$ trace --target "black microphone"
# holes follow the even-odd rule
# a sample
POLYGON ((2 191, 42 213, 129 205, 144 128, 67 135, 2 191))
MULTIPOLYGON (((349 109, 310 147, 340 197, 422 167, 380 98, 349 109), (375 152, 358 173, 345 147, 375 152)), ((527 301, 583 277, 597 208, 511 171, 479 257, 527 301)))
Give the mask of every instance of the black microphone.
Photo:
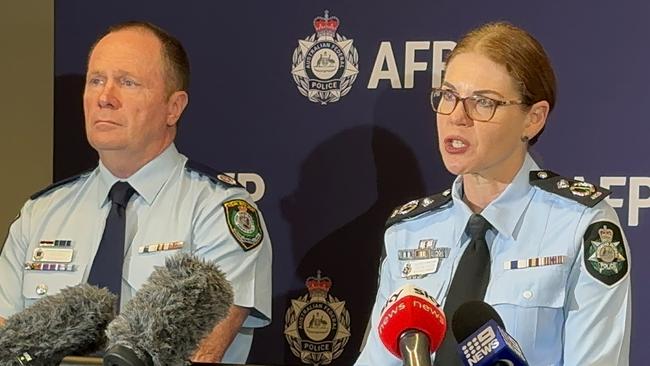
POLYGON ((505 330, 504 322, 493 307, 482 301, 471 301, 461 305, 456 311, 452 318, 453 333, 458 343, 458 355, 465 366, 490 366, 494 365, 509 366, 529 366, 519 345, 505 330))
POLYGON ((145 366, 182 365, 186 363, 197 348, 200 341, 213 329, 215 325, 226 317, 233 302, 233 292, 230 284, 214 262, 202 260, 190 254, 181 253, 166 259, 165 267, 157 267, 133 298, 127 303, 119 316, 109 324, 107 331, 108 347, 103 361, 105 366, 145 366))
POLYGON ((57 364, 66 356, 73 354, 86 354, 94 352, 102 348, 106 340, 104 333, 105 328, 115 315, 116 296, 112 294, 106 289, 102 289, 86 284, 64 288, 57 294, 44 297, 26 309, 8 318, 4 326, 0 327, 0 364, 12 366, 41 366, 57 364))

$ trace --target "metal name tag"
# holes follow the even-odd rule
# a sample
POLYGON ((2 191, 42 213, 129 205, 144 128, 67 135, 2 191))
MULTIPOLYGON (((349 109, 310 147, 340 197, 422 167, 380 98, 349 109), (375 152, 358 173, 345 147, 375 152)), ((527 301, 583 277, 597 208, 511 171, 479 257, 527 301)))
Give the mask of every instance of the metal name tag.
POLYGON ((410 261, 405 264, 402 269, 402 278, 412 279, 413 278, 421 278, 426 276, 426 275, 435 273, 439 270, 440 258, 433 258, 431 259, 410 261))
POLYGON ((70 248, 63 249, 55 248, 44 248, 40 247, 35 249, 34 250, 32 260, 36 262, 43 262, 64 263, 68 263, 72 262, 74 250, 70 248))

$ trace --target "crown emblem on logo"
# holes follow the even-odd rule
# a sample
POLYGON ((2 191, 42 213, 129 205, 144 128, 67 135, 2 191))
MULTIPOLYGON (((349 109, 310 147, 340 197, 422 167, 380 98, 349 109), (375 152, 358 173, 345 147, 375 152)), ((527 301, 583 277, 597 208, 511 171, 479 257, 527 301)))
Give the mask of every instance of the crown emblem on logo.
POLYGON ((315 297, 324 298, 326 297, 332 285, 332 281, 327 277, 321 277, 321 271, 319 270, 316 277, 311 276, 306 279, 305 284, 311 296, 311 297, 315 297))
POLYGON ((598 230, 598 234, 600 238, 601 242, 608 243, 612 242, 613 238, 613 230, 609 229, 605 224, 601 229, 598 230))
POLYGON ((329 15, 329 11, 325 10, 325 17, 317 16, 313 21, 313 25, 318 37, 334 37, 335 34, 339 26, 339 20, 336 16, 330 17, 329 15))

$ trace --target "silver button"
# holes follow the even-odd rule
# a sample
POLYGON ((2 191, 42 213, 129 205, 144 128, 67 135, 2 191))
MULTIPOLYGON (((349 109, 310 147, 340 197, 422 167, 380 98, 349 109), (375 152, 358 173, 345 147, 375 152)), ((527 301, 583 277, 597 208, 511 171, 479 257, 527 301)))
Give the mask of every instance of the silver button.
POLYGON ((523 292, 523 296, 525 299, 529 299, 532 298, 533 294, 532 291, 528 290, 527 290, 523 292))
POLYGON ((539 171, 541 172, 538 172, 537 176, 542 179, 546 179, 548 176, 547 172, 543 171, 539 171))
POLYGON ((43 284, 38 284, 36 288, 36 293, 40 296, 46 295, 48 291, 48 289, 47 285, 43 284))

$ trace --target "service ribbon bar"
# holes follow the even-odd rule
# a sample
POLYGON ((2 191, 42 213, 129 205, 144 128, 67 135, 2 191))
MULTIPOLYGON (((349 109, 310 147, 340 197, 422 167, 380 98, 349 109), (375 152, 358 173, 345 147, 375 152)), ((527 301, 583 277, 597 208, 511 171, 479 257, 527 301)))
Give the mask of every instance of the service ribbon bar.
POLYGON ((557 265, 565 263, 567 257, 562 255, 557 256, 537 257, 528 259, 508 261, 504 262, 504 269, 509 270, 516 269, 520 269, 532 267, 536 267, 553 265, 557 265))
POLYGON ((155 252, 171 250, 180 249, 184 246, 184 241, 174 241, 174 242, 154 244, 150 245, 144 246, 139 247, 138 252, 142 254, 143 253, 151 253, 155 252))
POLYGON ((76 264, 54 263, 30 262, 26 262, 24 267, 26 270, 49 271, 65 271, 72 272, 76 270, 76 264))

